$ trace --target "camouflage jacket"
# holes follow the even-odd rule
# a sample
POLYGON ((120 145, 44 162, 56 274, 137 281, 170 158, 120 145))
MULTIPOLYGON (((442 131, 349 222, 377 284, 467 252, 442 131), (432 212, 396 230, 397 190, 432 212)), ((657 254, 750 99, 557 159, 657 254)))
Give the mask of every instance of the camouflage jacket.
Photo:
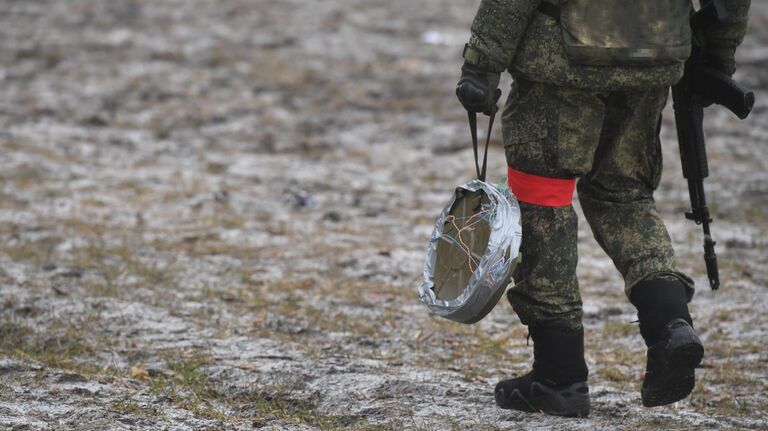
MULTIPOLYGON (((683 63, 645 66, 588 66, 569 63, 564 50, 560 25, 555 19, 541 13, 537 9, 541 0, 482 0, 472 26, 469 45, 481 53, 480 67, 499 72, 507 69, 516 77, 523 77, 529 80, 563 86, 599 90, 661 86, 675 84, 682 74, 683 63)), ((726 0, 729 15, 726 23, 710 28, 705 35, 708 47, 725 49, 734 51, 744 37, 750 0, 726 0)), ((551 3, 561 4, 568 0, 550 0, 551 3)))

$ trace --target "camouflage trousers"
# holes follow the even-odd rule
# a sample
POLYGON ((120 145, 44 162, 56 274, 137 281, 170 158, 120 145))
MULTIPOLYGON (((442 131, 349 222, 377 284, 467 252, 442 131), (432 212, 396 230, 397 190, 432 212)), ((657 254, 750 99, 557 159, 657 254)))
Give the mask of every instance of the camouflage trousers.
MULTIPOLYGON (((596 239, 624 278, 627 297, 634 285, 643 280, 659 278, 679 278, 688 288, 690 298, 693 294, 693 282, 677 269, 670 237, 655 206, 653 194, 660 181, 662 162, 659 134, 661 112, 667 100, 668 86, 630 91, 598 92, 516 80, 503 112, 502 123, 507 161, 510 167, 528 174, 553 178, 579 178, 577 188, 580 205, 596 239)), ((522 260, 514 275, 515 284, 508 292, 508 298, 523 324, 577 330, 581 329, 582 303, 576 275, 577 255, 577 216, 573 206, 543 206, 521 202, 523 235, 522 260)))

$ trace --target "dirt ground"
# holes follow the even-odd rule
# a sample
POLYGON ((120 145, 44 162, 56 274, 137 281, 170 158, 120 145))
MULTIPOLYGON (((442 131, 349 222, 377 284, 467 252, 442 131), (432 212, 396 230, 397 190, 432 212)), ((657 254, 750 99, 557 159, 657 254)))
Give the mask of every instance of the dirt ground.
MULTIPOLYGON (((430 317, 416 296, 431 224, 454 186, 474 175, 466 117, 453 95, 462 50, 477 2, 382 0, 351 1, 248 0, 0 0, 0 428, 12 430, 310 430, 471 430, 768 429, 768 161, 765 157, 768 140, 768 0, 754 0, 749 36, 740 51, 737 78, 757 92, 757 107, 744 123, 717 107, 706 110, 711 176, 707 181, 723 284, 719 293, 709 291, 703 267, 700 228, 682 217, 688 203, 668 106, 663 129, 665 172, 657 198, 683 267, 699 286, 691 309, 707 351, 693 395, 674 405, 651 409, 641 407, 639 392, 645 356, 632 308, 622 294, 622 280, 581 221, 579 274, 585 303, 585 327, 593 411, 589 419, 566 419, 498 410, 491 393, 497 380, 526 372, 532 357, 525 330, 504 299, 479 325, 463 326, 430 317)), ((491 180, 502 181, 505 165, 498 129, 491 155, 491 180)))

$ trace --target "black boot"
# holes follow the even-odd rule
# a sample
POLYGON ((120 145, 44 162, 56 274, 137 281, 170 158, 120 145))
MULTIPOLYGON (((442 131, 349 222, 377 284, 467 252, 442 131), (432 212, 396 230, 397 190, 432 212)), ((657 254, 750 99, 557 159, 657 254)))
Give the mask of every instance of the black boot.
POLYGON ((684 285, 677 280, 653 280, 639 283, 632 289, 631 302, 637 307, 641 333, 648 347, 646 372, 641 391, 643 406, 650 407, 664 405, 678 401, 688 396, 695 386, 695 368, 701 361, 704 352, 703 345, 693 330, 691 318, 687 308, 687 298, 684 285))
POLYGON ((503 381, 497 384, 495 390, 496 405, 504 409, 512 409, 530 412, 543 412, 550 415, 587 417, 589 413, 590 407, 589 393, 587 383, 588 372, 584 357, 583 330, 572 332, 540 327, 528 329, 534 342, 534 359, 533 370, 524 376, 503 381))

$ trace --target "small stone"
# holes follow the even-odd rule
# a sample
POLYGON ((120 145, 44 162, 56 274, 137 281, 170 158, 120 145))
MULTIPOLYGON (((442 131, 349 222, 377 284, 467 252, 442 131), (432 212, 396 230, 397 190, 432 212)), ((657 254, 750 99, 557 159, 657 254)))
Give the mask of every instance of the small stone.
POLYGON ((342 218, 341 214, 335 211, 331 211, 324 214, 323 219, 323 220, 332 222, 336 223, 342 220, 342 218))

